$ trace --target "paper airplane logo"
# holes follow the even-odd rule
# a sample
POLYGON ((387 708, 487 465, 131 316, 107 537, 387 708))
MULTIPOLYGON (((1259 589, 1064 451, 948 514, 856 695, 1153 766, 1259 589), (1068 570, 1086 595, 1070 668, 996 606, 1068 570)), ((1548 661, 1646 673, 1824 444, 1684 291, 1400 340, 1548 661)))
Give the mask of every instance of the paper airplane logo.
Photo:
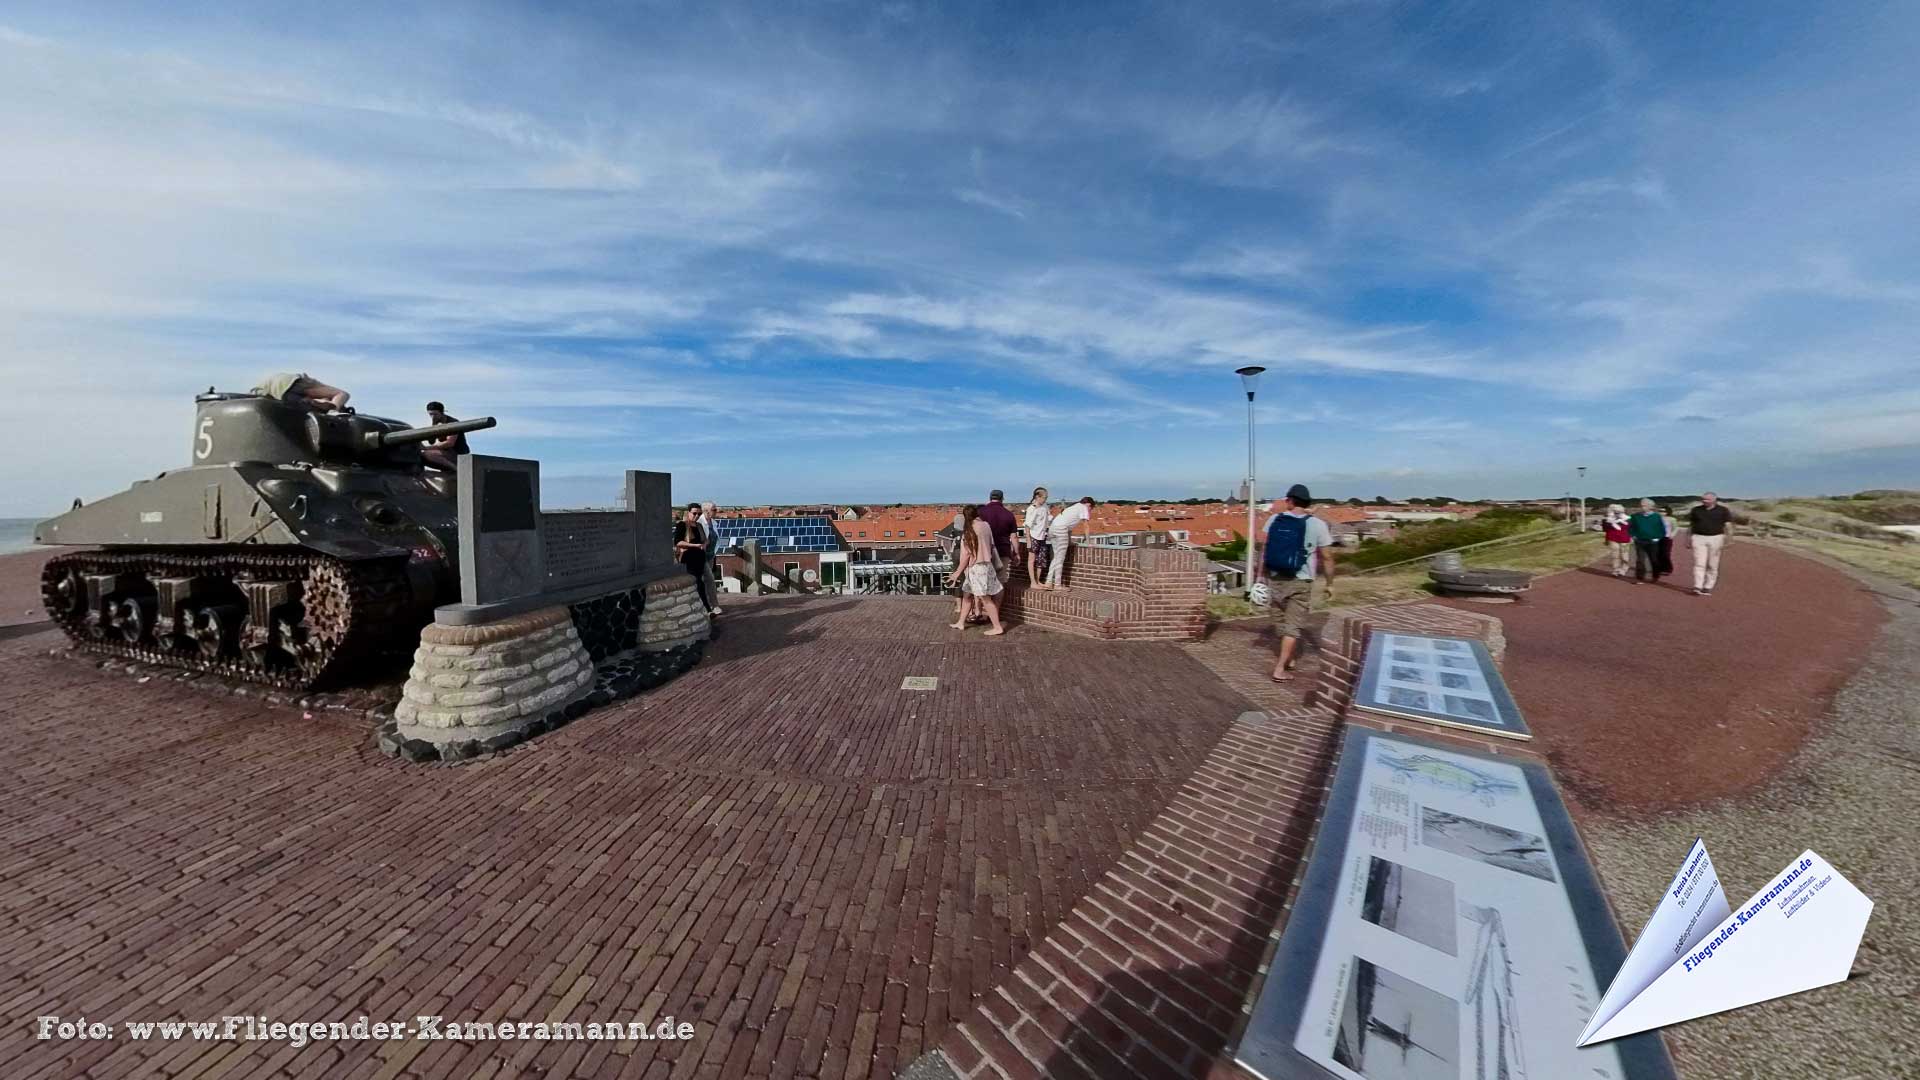
POLYGON ((1816 853, 1806 851, 1738 909, 1730 909, 1702 840, 1696 841, 1577 1043, 1583 1046, 1846 980, 1874 904, 1816 853))

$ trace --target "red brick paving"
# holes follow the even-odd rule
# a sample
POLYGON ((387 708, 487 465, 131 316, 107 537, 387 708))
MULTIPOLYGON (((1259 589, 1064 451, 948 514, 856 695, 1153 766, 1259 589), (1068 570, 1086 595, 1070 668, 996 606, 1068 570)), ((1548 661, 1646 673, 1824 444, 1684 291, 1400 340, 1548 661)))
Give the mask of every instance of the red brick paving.
MULTIPOLYGON (((0 772, 11 810, 0 853, 0 1041, 9 1077, 166 1075, 275 1076, 886 1076, 940 1039, 1100 882, 1248 704, 1175 645, 1091 642, 1020 630, 999 641, 946 631, 944 599, 733 601, 712 656, 683 679, 491 760, 455 767, 409 767, 377 755, 367 725, 125 679, 45 656, 52 632, 0 639, 0 715, 9 743, 0 772), (698 1026, 690 1044, 352 1042, 295 1049, 270 1043, 31 1042, 32 1016, 203 1020, 239 1012, 283 1018, 632 1019, 669 1014, 698 1026), (903 675, 939 675, 938 692, 900 692, 903 675)), ((18 560, 0 558, 0 605, 18 606, 18 560)))
POLYGON ((1753 789, 1784 767, 1812 733, 1832 696, 1859 665, 1887 616, 1867 588, 1842 572, 1805 558, 1735 538, 1725 550, 1720 582, 1712 598, 1690 596, 1691 566, 1684 537, 1673 553, 1677 573, 1660 585, 1635 585, 1589 569, 1540 578, 1520 603, 1490 607, 1452 599, 1446 604, 1499 617, 1510 641, 1503 672, 1557 778, 1578 808, 1661 808, 1699 803, 1753 789))
POLYGON ((962 1077, 1169 1077, 1243 1076, 1230 1063, 1243 1005, 1258 988, 1271 934, 1276 932, 1317 819, 1340 725, 1331 710, 1291 709, 1273 715, 1249 714, 1234 725, 1168 806, 1059 927, 939 1043, 941 1053, 962 1077))

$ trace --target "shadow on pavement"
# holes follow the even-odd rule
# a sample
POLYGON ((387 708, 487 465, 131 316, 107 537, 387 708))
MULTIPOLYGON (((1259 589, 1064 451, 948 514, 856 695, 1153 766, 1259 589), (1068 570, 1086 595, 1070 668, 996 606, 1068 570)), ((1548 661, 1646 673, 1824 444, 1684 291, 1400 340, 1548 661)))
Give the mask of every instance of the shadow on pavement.
POLYGON ((714 620, 715 635, 699 667, 710 668, 807 643, 819 637, 822 631, 803 629, 805 624, 847 609, 862 602, 856 599, 828 601, 807 597, 782 597, 762 600, 748 607, 736 607, 736 614, 723 614, 714 620))
MULTIPOLYGON (((1255 974, 1266 957, 1270 934, 1277 928, 1270 919, 1250 915, 1234 926, 1220 928, 1230 939, 1223 962, 1138 969, 1110 974, 1097 988, 1091 1005, 1074 1017, 1072 1030, 1061 1039, 1066 1051, 1057 1050, 1042 1067, 1042 1076, 1059 1076, 1158 1075, 1209 1076, 1216 1062, 1228 1061, 1239 1039, 1240 1003, 1250 999, 1261 976, 1255 974), (1198 1045, 1191 1036, 1198 1022, 1179 1014, 1176 1003, 1207 1000, 1237 1019, 1219 1050, 1198 1045), (1200 1054, 1171 1070, 1163 1059, 1142 1068, 1119 1064, 1129 1052, 1136 1056, 1183 1046, 1200 1054), (1162 1018, 1175 1013, 1172 1024, 1162 1018)), ((1281 846, 1268 861, 1257 888, 1260 893, 1285 896, 1302 856, 1281 846)), ((1318 800, 1307 799, 1292 811, 1283 835, 1309 836, 1321 806, 1318 800)), ((1339 739, 1330 740, 1308 765, 1313 775, 1325 777, 1337 753, 1339 739)))
POLYGON ((35 622, 25 623, 6 626, 0 626, 0 642, 52 629, 54 625, 51 619, 43 619, 35 622))

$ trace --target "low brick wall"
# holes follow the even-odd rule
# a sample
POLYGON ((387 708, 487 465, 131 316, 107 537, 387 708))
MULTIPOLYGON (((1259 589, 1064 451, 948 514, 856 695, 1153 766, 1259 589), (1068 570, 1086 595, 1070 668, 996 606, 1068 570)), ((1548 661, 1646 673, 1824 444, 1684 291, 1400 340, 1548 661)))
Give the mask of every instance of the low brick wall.
POLYGON ((1330 615, 1321 632, 1320 674, 1309 703, 1347 715, 1361 673, 1367 644, 1374 629, 1477 639, 1484 642, 1497 664, 1504 657, 1505 639, 1500 621, 1495 617, 1429 603, 1408 603, 1339 610, 1330 615))
POLYGON ((1197 640, 1206 631, 1207 561, 1204 552, 1161 548, 1109 548, 1081 545, 1072 550, 1064 576, 1065 590, 1035 590, 1028 585, 1024 564, 1016 568, 1001 601, 1004 613, 1027 623, 1089 637, 1134 640, 1197 640))

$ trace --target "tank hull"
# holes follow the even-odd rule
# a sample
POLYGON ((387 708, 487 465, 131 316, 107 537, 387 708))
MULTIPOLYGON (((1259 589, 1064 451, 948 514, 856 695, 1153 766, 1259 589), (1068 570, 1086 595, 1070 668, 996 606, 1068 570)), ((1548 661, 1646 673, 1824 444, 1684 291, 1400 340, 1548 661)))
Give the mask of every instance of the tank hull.
POLYGON ((50 560, 43 579, 43 599, 52 618, 85 650, 294 688, 352 681, 355 666, 387 653, 410 651, 435 606, 457 598, 458 524, 455 476, 426 469, 420 443, 452 433, 494 425, 491 418, 423 429, 365 414, 325 414, 262 395, 209 393, 198 398, 190 465, 136 483, 129 489, 38 524, 37 543, 94 548, 50 560))

